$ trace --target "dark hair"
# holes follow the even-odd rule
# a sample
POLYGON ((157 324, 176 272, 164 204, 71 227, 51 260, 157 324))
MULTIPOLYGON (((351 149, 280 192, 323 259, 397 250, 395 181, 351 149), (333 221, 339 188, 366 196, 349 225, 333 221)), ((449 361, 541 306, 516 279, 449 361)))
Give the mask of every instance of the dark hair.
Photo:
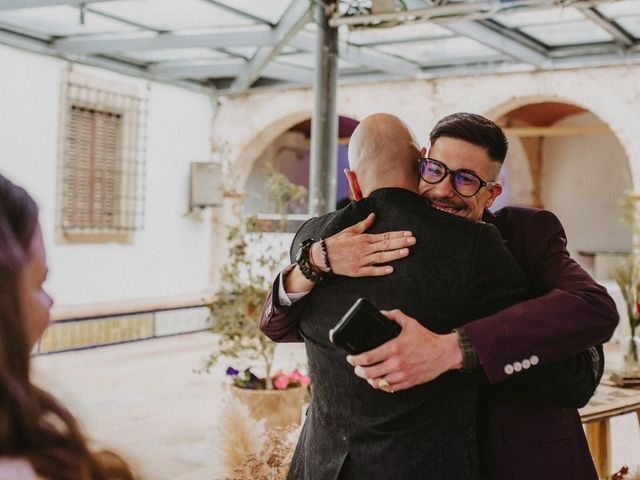
POLYGON ((82 480, 133 479, 130 470, 122 460, 114 463, 113 456, 106 457, 89 451, 86 441, 72 415, 48 393, 32 384, 30 378, 30 347, 20 303, 19 286, 20 277, 29 257, 29 247, 38 226, 38 207, 26 191, 0 174, 0 456, 22 457, 29 461, 39 475, 54 480, 82 480))
POLYGON ((503 164, 508 148, 508 142, 504 133, 500 127, 492 121, 480 115, 469 113, 461 112, 446 116, 437 122, 430 134, 430 143, 433 144, 439 137, 448 137, 463 140, 486 149, 489 157, 494 161, 503 164))

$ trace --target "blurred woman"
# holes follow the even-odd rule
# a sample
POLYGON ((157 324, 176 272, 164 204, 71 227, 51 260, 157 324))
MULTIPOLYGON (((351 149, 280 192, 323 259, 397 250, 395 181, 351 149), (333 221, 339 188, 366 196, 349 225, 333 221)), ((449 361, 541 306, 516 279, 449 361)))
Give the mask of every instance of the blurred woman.
POLYGON ((38 208, 27 192, 0 175, 0 480, 128 480, 134 478, 126 464, 117 455, 108 452, 92 453, 73 416, 52 396, 31 383, 30 374, 30 352, 50 322, 52 299, 42 287, 48 272, 41 230, 38 221, 38 208))

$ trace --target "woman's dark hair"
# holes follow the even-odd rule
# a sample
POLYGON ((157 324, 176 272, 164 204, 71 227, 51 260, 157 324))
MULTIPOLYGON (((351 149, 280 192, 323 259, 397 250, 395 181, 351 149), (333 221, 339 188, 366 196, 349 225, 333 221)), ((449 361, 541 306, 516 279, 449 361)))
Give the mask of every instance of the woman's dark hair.
POLYGON ((39 475, 52 480, 124 480, 133 478, 128 466, 117 456, 92 453, 73 416, 56 399, 30 382, 30 347, 19 299, 19 281, 24 267, 29 258, 29 247, 38 226, 38 209, 36 203, 25 190, 0 175, 0 456, 20 457, 28 460, 39 475))
POLYGON ((439 137, 448 137, 463 140, 486 149, 489 157, 494 161, 503 164, 508 148, 508 142, 504 133, 500 127, 492 121, 480 115, 462 112, 452 114, 443 118, 435 125, 430 134, 430 143, 433 144, 439 137))

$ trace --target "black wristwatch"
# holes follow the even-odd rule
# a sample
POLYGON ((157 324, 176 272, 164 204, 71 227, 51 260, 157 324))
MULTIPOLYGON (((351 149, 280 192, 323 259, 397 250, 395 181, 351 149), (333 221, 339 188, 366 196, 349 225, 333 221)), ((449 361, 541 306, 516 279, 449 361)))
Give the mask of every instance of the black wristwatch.
POLYGON ((462 327, 453 329, 453 332, 458 333, 458 344, 461 350, 463 358, 463 362, 462 371, 471 372, 475 370, 479 365, 479 359, 474 347, 469 338, 462 327))
POLYGON ((310 257, 310 250, 315 241, 315 240, 311 238, 302 242, 301 246, 296 254, 295 260, 305 278, 315 283, 320 282, 323 278, 322 274, 314 272, 312 269, 309 257, 310 257))

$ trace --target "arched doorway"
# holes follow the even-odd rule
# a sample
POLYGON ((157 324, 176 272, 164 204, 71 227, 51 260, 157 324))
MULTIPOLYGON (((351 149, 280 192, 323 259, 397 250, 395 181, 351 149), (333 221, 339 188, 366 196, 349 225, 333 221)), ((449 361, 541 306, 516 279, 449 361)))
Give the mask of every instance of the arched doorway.
POLYGON ((621 144, 605 122, 587 109, 571 103, 546 101, 524 104, 502 115, 496 120, 506 131, 511 146, 504 170, 505 194, 500 203, 540 207, 553 211, 563 223, 569 240, 568 248, 571 254, 597 277, 603 279, 608 278, 613 265, 632 249, 632 233, 619 221, 622 214, 619 204, 627 191, 631 189, 631 175, 628 158, 621 144))
MULTIPOLYGON (((309 185, 310 140, 311 136, 311 119, 306 119, 290 128, 277 137, 257 157, 249 174, 244 188, 245 196, 245 212, 265 217, 275 213, 274 206, 268 200, 265 188, 265 181, 270 168, 282 173, 292 182, 308 189, 309 185)), ((348 167, 347 149, 350 136, 359 122, 347 117, 339 116, 339 125, 337 187, 336 206, 340 206, 347 199, 349 191, 343 169, 348 167)), ((308 200, 298 205, 292 205, 288 213, 295 215, 306 215, 308 211, 308 200)))

